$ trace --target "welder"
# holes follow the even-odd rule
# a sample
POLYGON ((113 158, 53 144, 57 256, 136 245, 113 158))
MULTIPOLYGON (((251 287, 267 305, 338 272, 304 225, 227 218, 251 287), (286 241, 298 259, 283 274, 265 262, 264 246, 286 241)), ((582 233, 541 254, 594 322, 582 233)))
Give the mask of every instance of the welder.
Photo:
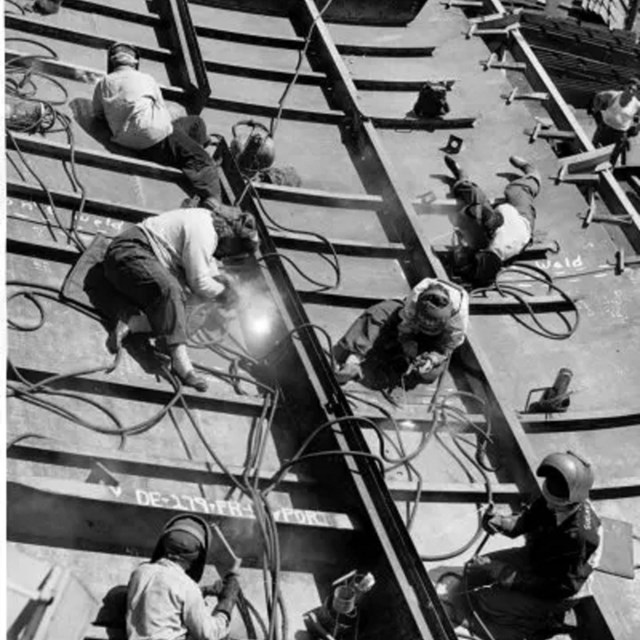
POLYGON ((640 130, 640 77, 631 77, 622 90, 609 90, 596 93, 589 109, 597 123, 597 127, 593 139, 594 146, 598 147, 616 144, 610 160, 614 165, 618 156, 626 145, 629 137, 636 136, 640 130))
POLYGON ((164 100, 159 86, 153 77, 139 70, 140 58, 136 48, 126 43, 114 43, 108 50, 107 75, 99 80, 95 88, 93 98, 93 110, 96 117, 105 119, 112 134, 112 142, 136 151, 145 159, 180 168, 190 183, 194 194, 204 199, 211 197, 220 200, 221 190, 217 166, 205 148, 211 142, 204 121, 198 116, 191 115, 172 120, 172 116, 164 100))
POLYGON ((149 562, 145 562, 134 570, 128 583, 127 594, 126 627, 128 640, 218 640, 228 634, 231 617, 239 592, 236 566, 224 576, 220 588, 206 587, 199 589, 198 583, 202 577, 210 544, 211 533, 206 522, 198 516, 193 515, 173 517, 166 523, 149 562), (212 593, 218 594, 218 602, 212 612, 207 609, 204 596, 212 593))
POLYGON ((207 388, 206 380, 195 373, 186 348, 186 318, 185 305, 187 288, 193 294, 205 300, 212 300, 221 305, 229 305, 234 295, 234 289, 229 278, 220 273, 216 258, 251 255, 259 245, 254 217, 235 207, 221 205, 216 199, 209 199, 199 208, 178 209, 147 218, 144 222, 130 227, 110 242, 104 258, 104 274, 114 290, 113 302, 115 326, 110 334, 108 345, 111 351, 117 351, 125 337, 131 333, 152 333, 170 356, 173 371, 184 384, 202 392, 207 388))
POLYGON ((545 456, 537 470, 537 475, 543 478, 542 495, 520 514, 510 516, 487 512, 483 518, 483 526, 488 533, 500 533, 511 538, 526 535, 524 547, 503 550, 474 558, 467 566, 467 587, 472 607, 496 640, 522 640, 534 637, 545 637, 562 623, 565 613, 591 573, 600 555, 601 523, 587 498, 595 477, 589 462, 573 452, 558 452, 545 456), (489 588, 476 588, 484 584, 489 588))
POLYGON ((334 356, 337 367, 336 378, 341 385, 351 380, 361 380, 365 385, 379 389, 389 389, 401 384, 409 388, 420 382, 432 383, 442 373, 453 350, 463 343, 468 326, 469 306, 468 294, 458 286, 438 279, 426 278, 419 283, 405 299, 389 299, 374 305, 358 317, 346 333, 334 347, 334 356))
POLYGON ((510 156, 509 161, 514 167, 522 171, 524 175, 510 182, 504 189, 504 202, 493 204, 481 188, 469 178, 467 173, 453 157, 445 155, 445 163, 455 178, 453 193, 463 204, 463 208, 456 217, 454 223, 463 242, 454 252, 454 268, 475 286, 482 287, 493 283, 504 262, 518 255, 532 240, 536 217, 534 201, 540 191, 541 181, 539 173, 530 162, 517 156, 510 156))

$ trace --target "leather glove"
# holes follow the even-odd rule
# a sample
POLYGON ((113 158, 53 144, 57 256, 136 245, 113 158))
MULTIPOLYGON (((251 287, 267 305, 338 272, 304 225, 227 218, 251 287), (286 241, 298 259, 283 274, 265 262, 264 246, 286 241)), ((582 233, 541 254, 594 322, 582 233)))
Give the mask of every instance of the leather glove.
POLYGON ((511 530, 511 525, 512 517, 498 514, 488 511, 487 511, 483 514, 481 524, 484 531, 492 535, 497 533, 506 534, 511 530))
POLYGON ((240 587, 236 572, 228 572, 225 576, 222 582, 222 588, 217 605, 214 610, 214 613, 221 612, 225 613, 230 621, 232 612, 237 600, 240 591, 240 587))

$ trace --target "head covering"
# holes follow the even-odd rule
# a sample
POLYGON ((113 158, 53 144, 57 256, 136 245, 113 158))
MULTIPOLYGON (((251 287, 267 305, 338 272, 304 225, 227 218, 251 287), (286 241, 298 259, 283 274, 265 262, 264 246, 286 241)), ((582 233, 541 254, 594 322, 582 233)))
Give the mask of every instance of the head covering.
POLYGON ((231 206, 222 204, 219 200, 210 197, 201 200, 201 206, 208 208, 212 211, 212 218, 214 227, 218 236, 218 248, 216 252, 216 257, 223 257, 237 255, 243 253, 254 253, 259 245, 259 237, 255 217, 251 214, 243 211, 238 207, 231 206))
POLYGON ((442 284, 435 282, 420 293, 416 302, 415 319, 417 324, 422 332, 432 336, 442 332, 447 322, 453 314, 453 305, 448 291, 442 284))
POLYGON ((139 55, 137 49, 133 46, 126 43, 119 42, 112 44, 108 51, 108 71, 109 73, 121 66, 129 66, 137 69, 139 65, 139 55))
POLYGON ((498 255, 493 251, 489 249, 480 251, 476 255, 476 264, 473 279, 473 285, 477 287, 487 287, 494 283, 497 276, 502 266, 502 261, 498 255))
POLYGON ((202 576, 210 544, 210 530, 206 522, 198 516, 192 515, 178 515, 167 522, 157 543, 151 558, 152 562, 165 558, 188 561, 191 566, 185 571, 194 581, 198 582, 202 576))
POLYGON ((492 239, 495 235, 496 231, 504 224, 504 219, 501 213, 488 204, 483 204, 481 208, 480 219, 481 225, 488 239, 492 239))
POLYGON ((591 466, 588 462, 571 451, 549 454, 543 459, 536 472, 538 476, 545 478, 542 488, 543 495, 550 505, 560 507, 586 500, 594 481, 594 476, 591 466))

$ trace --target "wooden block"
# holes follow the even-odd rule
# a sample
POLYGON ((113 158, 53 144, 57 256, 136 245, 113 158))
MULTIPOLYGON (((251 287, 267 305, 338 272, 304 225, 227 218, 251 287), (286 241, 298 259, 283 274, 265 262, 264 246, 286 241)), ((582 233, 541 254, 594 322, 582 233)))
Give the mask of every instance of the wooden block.
POLYGON ((571 174, 576 174, 582 172, 592 172, 597 170, 601 171, 610 167, 609 159, 614 148, 614 144, 609 146, 596 149, 592 151, 583 152, 575 155, 559 159, 560 169, 564 168, 566 173, 571 174))

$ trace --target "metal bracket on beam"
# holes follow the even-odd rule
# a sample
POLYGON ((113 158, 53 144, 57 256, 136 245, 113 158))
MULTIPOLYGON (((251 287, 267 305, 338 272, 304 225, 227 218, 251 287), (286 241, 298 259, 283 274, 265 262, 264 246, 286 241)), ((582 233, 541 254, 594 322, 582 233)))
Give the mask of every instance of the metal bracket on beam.
POLYGON ((595 214, 596 210, 596 191, 594 186, 590 186, 588 190, 588 208, 585 217, 583 221, 583 227, 588 227, 591 223, 595 214))
POLYGON ((476 8, 480 9, 484 7, 484 3, 479 0, 447 0, 441 3, 446 9, 450 9, 451 7, 468 8, 476 8))
POLYGON ((538 138, 552 140, 575 140, 577 137, 574 131, 562 131, 552 128, 553 122, 549 119, 543 119, 535 117, 536 123, 533 129, 525 129, 524 133, 529 136, 529 142, 531 143, 535 142, 538 138))
POLYGON ((519 93, 517 87, 514 87, 506 98, 506 102, 507 106, 516 100, 534 100, 545 101, 549 99, 549 94, 546 92, 539 92, 519 93))
POLYGON ((466 34, 466 39, 469 39, 473 36, 510 36, 511 32, 520 26, 516 23, 510 24, 503 27, 490 28, 482 29, 478 29, 478 24, 473 22, 470 26, 466 34))
POLYGON ((506 51, 505 49, 499 59, 497 52, 492 52, 487 60, 481 62, 482 66, 485 71, 489 69, 500 69, 513 70, 526 71, 527 67, 526 63, 522 62, 514 62, 506 60, 506 51))

